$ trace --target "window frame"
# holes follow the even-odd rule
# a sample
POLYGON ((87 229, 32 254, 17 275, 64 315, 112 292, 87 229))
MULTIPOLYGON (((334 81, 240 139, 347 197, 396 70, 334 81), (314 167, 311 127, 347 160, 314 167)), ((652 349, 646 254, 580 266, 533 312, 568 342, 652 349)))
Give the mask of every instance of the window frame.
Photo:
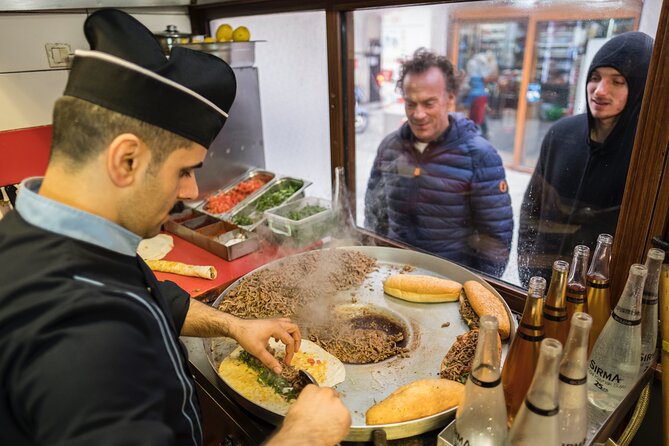
MULTIPOLYGON (((612 305, 616 304, 626 280, 628 267, 633 263, 642 262, 654 236, 667 237, 667 222, 669 211, 669 126, 660 126, 656 123, 669 122, 669 83, 663 80, 669 78, 669 0, 663 0, 654 45, 623 201, 614 240, 611 269, 612 305)), ((308 2, 293 0, 230 0, 211 4, 189 6, 192 30, 197 34, 209 33, 209 22, 220 17, 321 10, 326 14, 327 46, 332 172, 336 166, 345 165, 348 176, 347 180, 352 199, 355 200, 355 156, 354 99, 353 72, 354 63, 353 32, 353 11, 381 7, 459 3, 461 1, 397 0, 312 0, 308 2)), ((505 298, 512 309, 522 311, 525 299, 525 291, 514 285, 486 276, 486 280, 505 298)), ((405 245, 380 237, 369 231, 360 228, 361 235, 377 244, 401 247, 405 245)))

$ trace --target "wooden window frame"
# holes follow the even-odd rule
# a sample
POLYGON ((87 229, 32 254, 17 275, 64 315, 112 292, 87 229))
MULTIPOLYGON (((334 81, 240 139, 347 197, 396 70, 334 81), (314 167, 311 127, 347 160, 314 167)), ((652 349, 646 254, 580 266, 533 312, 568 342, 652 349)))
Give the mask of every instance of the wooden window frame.
MULTIPOLYGON (((669 59, 669 0, 663 0, 644 96, 619 219, 615 235, 611 268, 612 286, 612 306, 616 303, 626 280, 629 267, 632 263, 642 262, 654 236, 667 237, 667 222, 669 210, 669 125, 662 126, 658 123, 669 123, 669 59)), ((311 0, 307 2, 292 0, 233 0, 223 2, 189 7, 192 29, 197 34, 209 33, 209 22, 218 18, 275 13, 323 10, 326 16, 327 47, 332 173, 336 166, 345 165, 348 173, 348 185, 355 200, 355 136, 353 119, 354 113, 353 69, 354 65, 353 42, 353 12, 357 10, 382 7, 459 3, 455 1, 369 0, 311 0)), ((521 312, 524 300, 524 290, 497 279, 485 277, 501 293, 514 310, 521 312)), ((403 245, 379 237, 369 231, 361 230, 362 234, 380 244, 399 246, 403 245)))

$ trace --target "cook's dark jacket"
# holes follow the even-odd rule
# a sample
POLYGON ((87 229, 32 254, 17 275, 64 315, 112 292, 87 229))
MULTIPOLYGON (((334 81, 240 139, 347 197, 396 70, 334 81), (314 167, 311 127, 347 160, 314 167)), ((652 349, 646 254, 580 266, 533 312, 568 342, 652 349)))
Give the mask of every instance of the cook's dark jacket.
POLYGON ((33 226, 25 221, 16 211, 0 220, 0 372, 2 382, 0 389, 0 443, 13 446, 30 445, 198 445, 202 441, 198 405, 192 381, 178 336, 188 308, 189 296, 172 282, 159 283, 141 260, 33 226))

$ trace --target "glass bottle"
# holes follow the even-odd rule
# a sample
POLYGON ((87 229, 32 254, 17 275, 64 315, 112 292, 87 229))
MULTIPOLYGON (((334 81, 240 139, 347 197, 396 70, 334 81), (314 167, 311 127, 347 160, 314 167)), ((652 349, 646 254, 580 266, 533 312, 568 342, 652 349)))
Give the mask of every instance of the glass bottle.
POLYGON ((639 372, 641 353, 641 299, 648 268, 640 264, 633 264, 630 268, 629 275, 623 292, 613 312, 593 347, 589 360, 587 385, 588 399, 594 406, 604 410, 613 411, 635 383, 639 372))
POLYGON ((544 292, 547 282, 541 277, 535 276, 530 279, 528 287, 527 297, 522 317, 514 338, 508 350, 502 373, 502 380, 507 410, 507 423, 511 424, 523 401, 534 375, 540 348, 540 344, 544 337, 544 331, 542 323, 542 316, 544 292))
POLYGON ((648 270, 647 278, 645 283, 642 300, 641 335, 641 361, 639 375, 643 374, 652 364, 655 359, 658 328, 658 297, 659 279, 661 268, 665 257, 665 253, 662 249, 650 248, 647 254, 645 265, 648 270))
POLYGON ((611 315, 610 298, 610 281, 609 268, 613 238, 610 234, 599 234, 597 243, 587 275, 587 281, 586 288, 588 313, 593 319, 589 342, 589 351, 591 351, 597 338, 611 315))
POLYGON ((540 353, 535 373, 530 387, 522 405, 505 441, 504 445, 526 445, 530 446, 543 445, 559 445, 559 398, 558 381, 559 367, 562 350, 561 342, 551 338, 541 341, 540 353))
POLYGON ((559 401, 560 441, 562 445, 581 445, 585 444, 588 426, 587 407, 587 367, 589 334, 592 326, 592 318, 588 313, 576 312, 572 318, 568 338, 564 348, 564 354, 560 363, 559 386, 559 401))
POLYGON ((556 339, 562 343, 566 341, 569 328, 569 322, 567 321, 566 296, 567 274, 569 270, 569 262, 558 260, 553 263, 552 275, 550 284, 543 308, 543 318, 545 334, 545 338, 552 338, 556 339))
POLYGON ((332 207, 334 222, 334 230, 331 232, 333 237, 340 240, 345 239, 355 239, 355 220, 351 208, 350 196, 346 180, 344 167, 338 166, 335 169, 332 197, 332 207))
POLYGON ((503 389, 501 385, 500 355, 498 347, 498 321, 495 316, 485 315, 480 318, 478 341, 470 375, 465 385, 463 402, 458 406, 455 421, 455 437, 454 445, 485 446, 501 445, 507 433, 506 414, 506 408, 503 389))
POLYGON ((589 248, 584 245, 578 245, 574 247, 572 262, 571 261, 569 276, 567 281, 566 302, 568 323, 575 312, 587 312, 586 287, 586 275, 588 266, 589 254, 589 248))

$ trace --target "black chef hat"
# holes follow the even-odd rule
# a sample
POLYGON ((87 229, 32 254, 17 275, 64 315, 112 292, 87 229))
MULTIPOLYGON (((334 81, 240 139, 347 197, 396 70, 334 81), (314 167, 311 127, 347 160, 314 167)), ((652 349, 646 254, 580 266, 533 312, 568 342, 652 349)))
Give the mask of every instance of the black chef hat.
POLYGON ((165 57, 159 43, 147 28, 128 14, 114 9, 101 9, 90 15, 84 23, 84 32, 92 50, 76 50, 64 95, 82 99, 175 133, 208 148, 223 126, 236 94, 236 79, 233 71, 227 63, 215 56, 181 47, 173 47, 169 59, 165 57))

